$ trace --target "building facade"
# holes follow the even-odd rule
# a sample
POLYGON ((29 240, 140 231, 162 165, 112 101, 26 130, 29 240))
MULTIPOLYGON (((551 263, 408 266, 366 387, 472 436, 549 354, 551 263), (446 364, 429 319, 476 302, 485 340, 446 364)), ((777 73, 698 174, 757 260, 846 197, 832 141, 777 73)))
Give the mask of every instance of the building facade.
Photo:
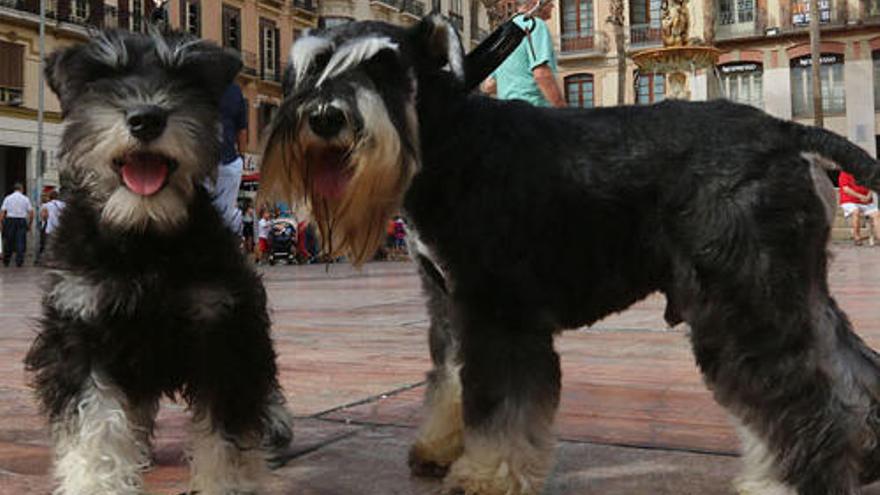
MULTIPOLYGON (((707 99, 721 96, 759 107, 780 118, 813 123, 809 41, 809 0, 690 0, 691 39, 698 44, 708 39, 723 52, 714 70, 695 71, 690 79, 691 99, 707 99)), ((847 137, 870 152, 875 154, 880 133, 880 0, 820 0, 823 103, 825 126, 847 137)), ((615 105, 617 101, 617 59, 612 26, 606 21, 611 13, 611 2, 607 0, 557 0, 557 7, 549 24, 554 34, 559 61, 559 77, 569 105, 586 107, 615 105)), ((624 0, 626 49, 628 55, 643 49, 660 47, 661 0, 624 0)), ((663 75, 639 73, 637 66, 627 58, 625 103, 650 103, 665 99, 667 85, 663 75)))

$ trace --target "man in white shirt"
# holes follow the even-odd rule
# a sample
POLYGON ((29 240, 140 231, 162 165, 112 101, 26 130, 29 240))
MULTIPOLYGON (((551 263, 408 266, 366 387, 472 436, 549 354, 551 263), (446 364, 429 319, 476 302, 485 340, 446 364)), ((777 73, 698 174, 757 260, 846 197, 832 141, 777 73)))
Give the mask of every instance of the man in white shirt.
POLYGON ((22 183, 15 183, 13 193, 5 197, 0 208, 0 225, 2 225, 2 235, 4 244, 3 255, 3 266, 9 266, 13 251, 17 254, 15 260, 18 267, 23 266, 26 247, 27 232, 30 230, 34 215, 33 209, 30 201, 23 193, 24 189, 22 183))

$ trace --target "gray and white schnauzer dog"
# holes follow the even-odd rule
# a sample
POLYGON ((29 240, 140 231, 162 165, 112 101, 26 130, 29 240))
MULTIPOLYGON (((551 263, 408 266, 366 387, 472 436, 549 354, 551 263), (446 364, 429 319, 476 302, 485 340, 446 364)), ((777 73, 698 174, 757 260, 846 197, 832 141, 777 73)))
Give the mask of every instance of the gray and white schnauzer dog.
POLYGON ((292 437, 291 420, 279 388, 264 287, 239 250, 237 238, 226 228, 201 183, 217 170, 219 150, 219 98, 242 66, 237 55, 209 43, 185 37, 104 32, 88 43, 53 53, 46 62, 47 80, 60 99, 65 120, 59 170, 69 183, 66 206, 49 249, 55 265, 44 294, 41 329, 26 359, 43 408, 49 416, 55 448, 57 495, 132 495, 142 493, 140 472, 149 464, 149 438, 161 396, 181 397, 193 411, 192 490, 204 495, 257 494, 270 449, 287 445, 292 437))
POLYGON ((384 222, 400 207, 407 217, 428 300, 431 356, 426 418, 409 456, 414 474, 443 476, 449 493, 508 495, 539 493, 553 462, 553 420, 560 397, 560 366, 553 340, 559 330, 590 324, 659 290, 668 299, 667 321, 687 321, 697 362, 716 398, 736 420, 742 434, 745 469, 736 484, 742 494, 853 495, 879 471, 880 358, 853 333, 850 323, 828 292, 826 246, 835 203, 830 182, 814 153, 831 159, 876 191, 880 185, 880 167, 867 153, 833 133, 778 120, 754 108, 721 101, 574 110, 547 109, 470 94, 480 61, 466 57, 454 29, 441 17, 431 16, 409 29, 366 21, 309 33, 295 43, 284 82, 285 100, 270 130, 262 167, 264 194, 297 199, 309 207, 333 253, 347 253, 356 264, 368 259, 382 240, 384 222), (524 241, 524 225, 538 244, 524 241))

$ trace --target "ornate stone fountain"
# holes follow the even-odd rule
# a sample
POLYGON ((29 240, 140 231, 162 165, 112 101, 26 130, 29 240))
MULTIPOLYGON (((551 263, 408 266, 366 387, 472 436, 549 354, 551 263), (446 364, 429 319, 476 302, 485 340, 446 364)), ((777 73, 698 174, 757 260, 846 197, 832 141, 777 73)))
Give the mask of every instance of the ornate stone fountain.
POLYGON ((717 48, 703 44, 695 44, 688 38, 690 23, 690 16, 688 8, 688 0, 664 0, 662 4, 661 32, 663 44, 662 48, 644 50, 634 53, 631 57, 641 71, 652 73, 662 73, 666 75, 668 89, 667 98, 690 99, 690 92, 687 88, 687 72, 694 73, 699 69, 710 69, 714 67, 721 52, 717 48))

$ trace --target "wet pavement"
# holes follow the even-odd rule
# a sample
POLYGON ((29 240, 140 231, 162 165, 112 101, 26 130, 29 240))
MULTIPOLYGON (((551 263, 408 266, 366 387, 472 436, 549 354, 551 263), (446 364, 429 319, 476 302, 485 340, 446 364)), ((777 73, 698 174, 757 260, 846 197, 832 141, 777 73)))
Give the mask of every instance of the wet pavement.
MULTIPOLYGON (((270 298, 282 385, 296 415, 296 438, 288 464, 272 472, 269 494, 331 495, 440 494, 440 483, 409 477, 405 456, 420 417, 425 372, 429 368, 426 333, 428 323, 414 267, 408 263, 371 263, 359 272, 346 265, 261 267, 270 298)), ((563 361, 563 393, 557 427, 560 439, 556 465, 545 493, 573 495, 708 495, 732 493, 730 482, 738 470, 737 441, 725 414, 711 399, 694 364, 684 326, 668 329, 662 318, 665 300, 656 294, 623 313, 608 318, 589 328, 565 332, 556 342, 563 361)), ((21 363, 34 332, 42 270, 38 268, 0 269, 0 495, 51 493, 49 440, 44 419, 39 415, 21 363)), ((880 347, 880 249, 834 244, 830 270, 832 291, 862 336, 875 348, 880 347)), ((159 416, 153 466, 145 475, 147 491, 152 494, 176 494, 186 489, 187 467, 183 461, 188 416, 182 406, 166 401, 159 416)), ((880 489, 865 491, 880 495, 880 489)))

